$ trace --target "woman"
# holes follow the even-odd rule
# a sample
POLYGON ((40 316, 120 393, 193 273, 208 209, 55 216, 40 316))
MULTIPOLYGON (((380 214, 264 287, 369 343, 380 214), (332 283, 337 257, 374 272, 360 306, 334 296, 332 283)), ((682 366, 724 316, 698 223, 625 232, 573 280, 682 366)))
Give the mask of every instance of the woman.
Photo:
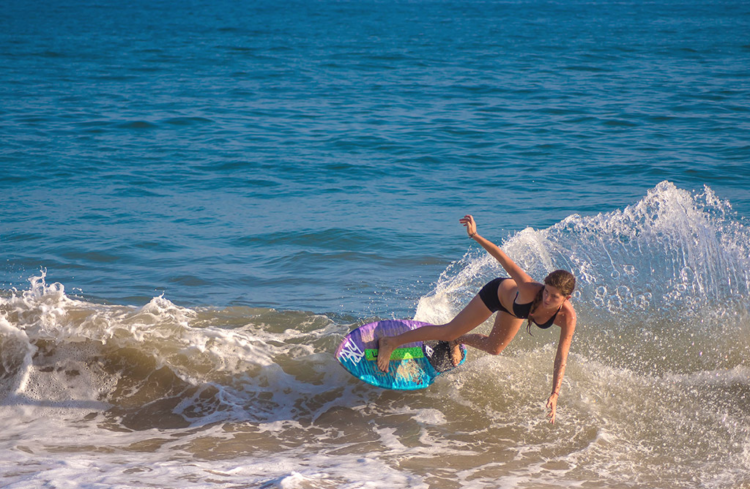
POLYGON ((554 324, 560 327, 560 337, 554 364, 552 391, 546 403, 551 424, 555 422, 556 408, 568 355, 576 324, 576 314, 569 300, 575 286, 575 277, 570 273, 561 269, 553 272, 544 279, 545 285, 536 282, 498 247, 478 234, 475 221, 470 214, 459 220, 466 227, 469 237, 475 240, 497 260, 509 274, 511 278, 499 278, 489 282, 451 322, 440 326, 427 326, 392 337, 382 337, 379 341, 378 368, 387 373, 391 354, 399 345, 419 341, 440 340, 450 342, 453 365, 457 365, 461 359, 460 345, 465 344, 495 355, 500 354, 518 332, 524 319, 528 319, 527 331, 533 322, 541 328, 549 328, 554 324), (490 335, 466 334, 488 319, 495 311, 499 311, 490 335))

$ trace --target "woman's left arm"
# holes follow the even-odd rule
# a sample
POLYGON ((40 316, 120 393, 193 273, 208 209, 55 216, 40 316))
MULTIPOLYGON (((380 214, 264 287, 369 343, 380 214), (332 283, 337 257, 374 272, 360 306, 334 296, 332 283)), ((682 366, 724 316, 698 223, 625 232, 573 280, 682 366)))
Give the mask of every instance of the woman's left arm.
POLYGON ((562 383, 568 355, 574 334, 576 323, 576 314, 571 304, 566 301, 565 313, 560 322, 560 337, 554 364, 554 370, 552 388, 552 392, 547 401, 546 407, 551 411, 548 414, 551 423, 555 423, 556 407, 562 383))

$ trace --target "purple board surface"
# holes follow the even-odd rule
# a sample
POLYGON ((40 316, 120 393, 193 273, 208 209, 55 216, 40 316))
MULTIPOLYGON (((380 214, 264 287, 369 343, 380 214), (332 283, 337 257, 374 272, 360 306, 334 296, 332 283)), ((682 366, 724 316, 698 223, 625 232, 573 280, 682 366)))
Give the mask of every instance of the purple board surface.
MULTIPOLYGON (((383 336, 395 336, 409 330, 430 325, 422 322, 407 320, 386 320, 364 325, 349 333, 338 348, 335 355, 344 368, 357 378, 378 387, 401 390, 412 390, 425 388, 432 384, 438 375, 454 368, 450 361, 447 344, 443 342, 418 342, 401 345, 392 355, 388 372, 381 372, 377 367, 377 358, 378 339, 383 336)), ((466 359, 466 348, 462 346, 463 357, 461 363, 466 359)))

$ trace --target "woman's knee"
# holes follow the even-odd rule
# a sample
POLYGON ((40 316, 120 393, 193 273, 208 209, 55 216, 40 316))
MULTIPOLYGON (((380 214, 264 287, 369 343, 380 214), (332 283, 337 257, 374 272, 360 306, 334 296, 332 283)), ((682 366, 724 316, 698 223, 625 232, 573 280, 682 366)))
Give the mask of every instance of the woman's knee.
POLYGON ((488 352, 492 355, 500 355, 507 345, 503 343, 499 343, 501 344, 492 344, 488 350, 488 352))

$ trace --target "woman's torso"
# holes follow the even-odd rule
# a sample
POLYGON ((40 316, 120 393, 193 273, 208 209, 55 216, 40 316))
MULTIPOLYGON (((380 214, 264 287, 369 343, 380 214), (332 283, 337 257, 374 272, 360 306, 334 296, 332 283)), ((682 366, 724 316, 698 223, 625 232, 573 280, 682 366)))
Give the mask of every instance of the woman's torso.
POLYGON ((534 312, 530 311, 532 303, 535 297, 544 287, 544 285, 536 282, 523 284, 519 287, 513 279, 509 278, 499 283, 498 293, 498 297, 503 307, 520 319, 527 319, 531 313, 532 320, 542 328, 550 327, 563 307, 548 311, 542 311, 539 304, 534 312))

